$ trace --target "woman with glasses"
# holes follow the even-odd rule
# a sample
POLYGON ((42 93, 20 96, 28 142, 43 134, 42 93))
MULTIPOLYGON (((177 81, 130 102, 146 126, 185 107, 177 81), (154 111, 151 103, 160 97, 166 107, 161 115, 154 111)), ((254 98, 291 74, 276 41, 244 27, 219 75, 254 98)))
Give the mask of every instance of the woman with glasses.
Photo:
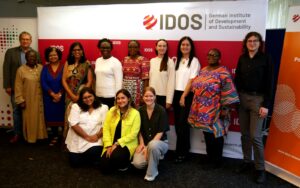
POLYGON ((69 48, 69 52, 66 63, 65 62, 62 79, 62 83, 66 93, 65 100, 66 110, 65 115, 65 119, 64 136, 65 138, 68 128, 67 121, 66 121, 68 116, 70 112, 71 102, 73 103, 78 102, 80 89, 84 87, 91 87, 93 80, 93 74, 91 68, 90 63, 86 58, 82 44, 78 42, 73 42, 69 48))
POLYGON ((263 52, 263 43, 261 35, 256 32, 249 32, 243 41, 243 53, 239 59, 236 71, 235 83, 240 97, 239 120, 242 134, 241 139, 244 158, 244 162, 237 171, 239 173, 251 170, 253 166, 252 161, 252 149, 253 147, 256 173, 256 183, 264 183, 265 179, 265 174, 264 147, 263 142, 262 129, 264 118, 266 118, 271 104, 271 100, 273 89, 272 82, 273 84, 273 66, 270 57, 263 52))
POLYGON ((137 108, 139 107, 141 102, 143 102, 141 97, 145 87, 147 87, 149 82, 149 60, 141 55, 140 52, 140 46, 139 42, 135 40, 131 40, 128 44, 128 56, 126 56, 122 62, 123 72, 123 88, 127 89, 131 94, 133 98, 133 100, 137 108))
POLYGON ((80 92, 78 101, 72 105, 69 117, 68 118, 69 125, 70 127, 68 131, 67 137, 65 142, 69 151, 69 160, 72 167, 77 167, 85 165, 99 165, 100 157, 103 147, 102 137, 103 133, 103 123, 105 119, 108 107, 100 102, 96 97, 94 91, 88 87, 84 87, 80 92))
POLYGON ((91 87, 93 79, 91 65, 90 67, 90 63, 86 58, 82 44, 78 42, 73 42, 70 47, 69 52, 67 59, 67 61, 64 66, 63 76, 62 79, 62 83, 66 92, 66 107, 71 101, 76 103, 79 97, 79 90, 83 87, 91 87))
POLYGON ((238 103, 239 99, 229 71, 224 66, 220 65, 221 52, 217 49, 210 49, 207 55, 208 65, 201 70, 198 76, 188 82, 187 86, 180 100, 180 105, 185 106, 185 98, 191 90, 194 94, 193 99, 188 119, 188 121, 193 128, 197 128, 203 130, 206 145, 207 159, 205 162, 209 164, 209 168, 219 168, 222 163, 222 157, 224 140, 223 136, 226 134, 229 123, 230 108, 232 107, 232 104, 238 103))
POLYGON ((95 65, 95 69, 96 83, 95 88, 96 92, 96 96, 100 98, 101 102, 105 104, 110 108, 114 106, 115 96, 116 92, 122 88, 122 83, 123 75, 121 62, 116 58, 112 56, 111 52, 113 48, 113 44, 109 39, 105 38, 99 40, 97 46, 100 51, 102 56, 97 59, 95 65))

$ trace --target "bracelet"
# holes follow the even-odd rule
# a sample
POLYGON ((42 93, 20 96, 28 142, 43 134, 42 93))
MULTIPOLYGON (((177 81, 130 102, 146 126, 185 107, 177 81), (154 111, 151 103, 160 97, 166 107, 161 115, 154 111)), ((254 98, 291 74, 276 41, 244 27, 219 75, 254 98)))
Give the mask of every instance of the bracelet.
POLYGON ((118 146, 121 145, 117 142, 115 142, 114 145, 118 146))

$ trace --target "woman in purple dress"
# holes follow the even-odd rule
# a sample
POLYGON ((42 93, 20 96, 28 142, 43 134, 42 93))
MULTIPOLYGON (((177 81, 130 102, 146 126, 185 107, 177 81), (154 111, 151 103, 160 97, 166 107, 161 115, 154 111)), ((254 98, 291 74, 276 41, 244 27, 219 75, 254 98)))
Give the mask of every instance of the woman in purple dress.
POLYGON ((61 82, 63 70, 64 65, 61 63, 62 53, 59 49, 52 47, 48 47, 45 51, 45 58, 47 62, 42 70, 41 77, 41 83, 43 91, 44 111, 45 116, 46 126, 51 127, 52 133, 52 139, 50 143, 51 146, 57 142, 58 138, 58 128, 59 126, 63 127, 64 123, 64 113, 65 107, 64 90, 61 82))

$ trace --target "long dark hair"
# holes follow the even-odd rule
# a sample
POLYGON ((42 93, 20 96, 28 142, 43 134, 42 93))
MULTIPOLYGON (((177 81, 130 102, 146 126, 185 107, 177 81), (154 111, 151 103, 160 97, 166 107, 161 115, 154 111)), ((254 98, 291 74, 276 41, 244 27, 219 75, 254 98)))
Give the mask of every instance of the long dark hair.
POLYGON ((184 40, 188 40, 191 46, 191 50, 189 56, 188 68, 189 67, 190 67, 193 57, 195 57, 195 49, 193 41, 190 37, 186 36, 185 36, 181 38, 178 44, 177 53, 177 58, 175 70, 178 70, 180 63, 181 60, 183 55, 181 51, 181 45, 184 40))
POLYGON ((79 101, 78 99, 77 103, 81 109, 82 111, 86 112, 88 111, 90 107, 86 104, 83 101, 83 95, 86 93, 92 94, 94 97, 94 101, 92 105, 93 108, 96 109, 102 105, 100 101, 97 98, 95 94, 94 90, 89 87, 85 87, 83 88, 82 88, 79 94, 79 101))
POLYGON ((79 61, 79 63, 84 63, 86 61, 86 57, 84 51, 84 49, 81 43, 79 42, 76 42, 72 43, 69 49, 69 53, 67 59, 68 64, 71 65, 75 63, 75 59, 72 53, 74 48, 77 46, 79 46, 82 51, 82 56, 79 61))
POLYGON ((242 53, 245 54, 247 54, 248 53, 247 42, 249 38, 253 36, 258 38, 260 45, 258 49, 258 52, 261 52, 262 54, 263 50, 263 42, 261 34, 257 32, 253 31, 251 32, 249 32, 245 37, 243 41, 242 53))
MULTIPOLYGON (((160 72, 165 71, 167 71, 168 66, 167 64, 169 59, 168 52, 168 44, 166 40, 164 39, 160 39, 156 41, 156 48, 157 46, 160 41, 164 41, 166 43, 167 47, 167 49, 162 59, 160 66, 160 72)), ((158 52, 155 48, 155 54, 158 55, 158 52)))

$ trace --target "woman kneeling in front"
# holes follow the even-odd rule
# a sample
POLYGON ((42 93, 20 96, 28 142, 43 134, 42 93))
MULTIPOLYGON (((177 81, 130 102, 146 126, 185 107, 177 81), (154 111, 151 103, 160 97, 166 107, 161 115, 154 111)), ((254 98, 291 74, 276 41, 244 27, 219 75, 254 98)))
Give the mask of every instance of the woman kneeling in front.
POLYGON ((129 167, 131 159, 135 150, 138 145, 138 135, 140 128, 140 116, 138 111, 132 107, 132 98, 129 92, 125 89, 120 89, 116 94, 116 104, 109 111, 105 120, 103 130, 103 139, 104 147, 101 159, 100 167, 103 173, 108 173, 112 172, 116 170, 125 171, 129 167))
POLYGON ((102 145, 102 125, 104 121, 106 114, 108 110, 108 106, 103 104, 99 101, 97 99, 93 90, 88 87, 84 87, 80 92, 78 102, 73 104, 71 108, 70 114, 68 120, 70 127, 68 131, 67 137, 65 142, 69 151, 69 158, 71 166, 75 167, 80 166, 86 164, 99 164, 100 160, 100 156, 103 148, 102 145))
POLYGON ((141 129, 139 135, 139 145, 136 150, 132 163, 136 168, 140 169, 145 168, 148 164, 146 175, 144 179, 147 181, 154 181, 154 180, 158 174, 158 164, 160 159, 162 159, 168 150, 167 136, 166 136, 165 132, 169 130, 168 120, 166 111, 163 107, 155 103, 156 97, 155 91, 152 87, 148 87, 144 90, 143 99, 145 103, 139 110, 141 118, 141 129))

